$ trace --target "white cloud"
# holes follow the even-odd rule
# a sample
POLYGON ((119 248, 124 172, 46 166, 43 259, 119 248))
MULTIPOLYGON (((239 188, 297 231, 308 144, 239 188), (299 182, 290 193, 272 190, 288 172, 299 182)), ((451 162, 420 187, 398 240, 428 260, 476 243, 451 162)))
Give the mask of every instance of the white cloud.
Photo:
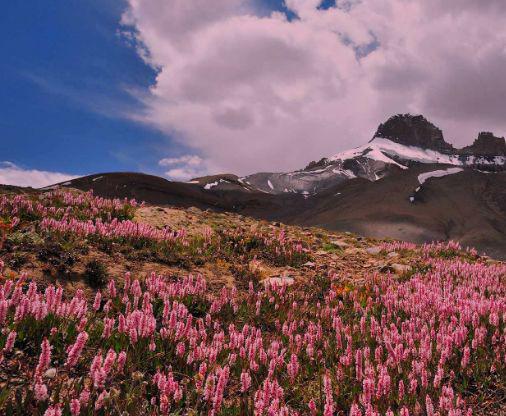
POLYGON ((76 177, 76 176, 63 173, 44 171, 32 169, 25 169, 5 160, 4 162, 0 162, 0 184, 39 188, 70 180, 76 177))
POLYGON ((177 181, 187 181, 191 179, 196 177, 205 176, 205 174, 198 170, 193 169, 186 167, 181 167, 177 168, 172 168, 165 172, 165 175, 170 179, 177 181))
POLYGON ((184 155, 180 157, 165 158, 160 160, 159 163, 160 166, 171 166, 181 164, 185 164, 191 166, 198 166, 202 165, 203 161, 199 156, 195 155, 184 155))
MULTIPOLYGON (((241 174, 262 170, 282 170, 299 168, 309 161, 367 141, 379 123, 397 112, 420 112, 443 128, 448 139, 457 144, 468 144, 480 129, 494 130, 499 134, 506 132, 506 120, 503 116, 506 92, 506 78, 501 75, 506 63, 506 3, 501 0, 463 0, 459 2, 441 2, 437 0, 387 0, 337 1, 338 7, 320 10, 318 0, 287 0, 286 5, 299 17, 289 22, 282 13, 260 14, 254 0, 214 0, 212 4, 204 0, 129 0, 130 6, 122 22, 135 28, 137 38, 144 45, 138 51, 149 63, 159 69, 155 84, 144 101, 147 107, 145 113, 134 117, 155 126, 201 154, 209 171, 230 171, 241 174)), ((172 177, 183 174, 178 165, 172 177)))
POLYGON ((207 162, 198 156, 187 154, 179 157, 163 158, 158 162, 160 166, 171 168, 164 174, 170 179, 180 181, 185 181, 194 178, 207 175, 209 171, 209 167, 207 162))

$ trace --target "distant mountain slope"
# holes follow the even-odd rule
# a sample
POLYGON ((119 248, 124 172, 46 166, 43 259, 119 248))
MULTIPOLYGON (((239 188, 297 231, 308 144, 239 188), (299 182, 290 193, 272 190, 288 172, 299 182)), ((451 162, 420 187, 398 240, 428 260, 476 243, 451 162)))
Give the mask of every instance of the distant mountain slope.
MULTIPOLYGON (((468 169, 441 177, 430 177, 420 187, 418 177, 427 167, 415 169, 374 182, 359 179, 342 184, 324 194, 312 198, 314 204, 312 208, 289 219, 295 223, 322 227, 337 230, 349 230, 366 236, 381 237, 389 236, 398 239, 416 242, 424 242, 434 240, 458 240, 462 244, 476 247, 496 257, 506 258, 506 172, 498 173, 483 173, 468 169), (410 197, 415 199, 410 203, 410 197)), ((432 165, 432 169, 437 169, 438 165, 432 165)))
POLYGON ((198 185, 171 182, 153 176, 131 173, 117 173, 97 175, 76 179, 65 186, 86 190, 93 189, 96 194, 107 197, 133 197, 151 204, 176 206, 236 212, 258 218, 295 224, 324 227, 331 230, 350 231, 373 237, 389 237, 416 242, 451 239, 460 241, 464 245, 473 246, 497 258, 506 258, 506 172, 484 173, 470 169, 440 177, 430 177, 431 173, 439 169, 441 165, 425 165, 390 175, 382 180, 373 182, 360 178, 347 181, 310 198, 295 194, 272 195, 260 192, 245 192, 234 190, 203 190, 198 185), (418 177, 427 171, 429 176, 421 186, 418 177))
POLYGON ((501 258, 506 258, 506 141, 487 132, 481 133, 473 144, 462 149, 456 149, 445 141, 441 130, 421 116, 402 114, 391 118, 379 126, 372 140, 364 145, 309 164, 306 168, 294 172, 278 173, 256 173, 242 178, 232 174, 226 174, 197 178, 187 183, 172 182, 155 176, 136 173, 118 173, 100 174, 76 179, 59 185, 93 191, 100 196, 134 198, 153 204, 237 212, 254 217, 296 224, 315 225, 334 230, 350 230, 367 236, 390 237, 417 242, 454 239, 501 258))
POLYGON ((200 209, 211 209, 217 211, 231 211, 262 218, 273 219, 283 216, 289 217, 299 210, 304 199, 297 195, 285 195, 281 197, 257 191, 245 192, 234 189, 206 189, 202 184, 174 182, 156 176, 131 172, 117 172, 91 175, 75 179, 52 187, 59 186, 79 189, 85 191, 93 190, 96 195, 104 197, 133 198, 154 205, 169 205, 179 207, 196 207, 200 209))
MULTIPOLYGON (((506 167, 506 143, 504 138, 495 137, 491 132, 481 132, 473 144, 462 149, 456 149, 444 140, 442 131, 422 116, 415 116, 408 114, 398 114, 379 126, 372 139, 367 143, 354 149, 345 151, 309 164, 306 168, 291 172, 274 173, 270 172, 257 173, 236 179, 243 188, 255 188, 263 192, 276 194, 285 193, 299 193, 307 196, 316 194, 353 178, 364 178, 370 181, 375 181, 391 174, 418 164, 439 164, 460 166, 489 171, 503 171, 506 167)), ((228 182, 226 177, 213 176, 212 186, 218 189, 226 189, 228 182)))

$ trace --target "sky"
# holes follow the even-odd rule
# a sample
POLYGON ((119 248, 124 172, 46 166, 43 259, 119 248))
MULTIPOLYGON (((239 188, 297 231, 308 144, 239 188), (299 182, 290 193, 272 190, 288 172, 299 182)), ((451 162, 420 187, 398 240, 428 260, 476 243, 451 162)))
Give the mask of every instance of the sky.
POLYGON ((242 175, 260 171, 286 171, 304 167, 308 162, 368 142, 379 124, 395 113, 423 114, 442 129, 448 141, 459 147, 471 143, 479 131, 486 130, 503 137, 506 133, 506 25, 506 2, 502 0, 323 0, 57 0, 49 2, 28 0, 6 3, 0 21, 0 183, 39 187, 87 174, 116 171, 140 171, 179 180, 226 171, 242 175))

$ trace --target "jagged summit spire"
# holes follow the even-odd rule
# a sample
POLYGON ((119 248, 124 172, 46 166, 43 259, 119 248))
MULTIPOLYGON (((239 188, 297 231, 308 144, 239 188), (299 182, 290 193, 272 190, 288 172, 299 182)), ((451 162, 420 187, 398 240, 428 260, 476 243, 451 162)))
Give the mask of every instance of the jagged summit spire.
POLYGON ((489 132, 480 132, 477 138, 472 145, 463 148, 462 151, 463 154, 467 154, 479 156, 506 156, 506 140, 502 137, 496 137, 493 133, 489 132))
POLYGON ((452 146, 444 140, 442 130, 429 121, 422 115, 413 115, 409 114, 398 114, 391 117, 379 126, 373 138, 384 138, 403 145, 414 146, 426 149, 431 149, 446 153, 454 150, 452 146))

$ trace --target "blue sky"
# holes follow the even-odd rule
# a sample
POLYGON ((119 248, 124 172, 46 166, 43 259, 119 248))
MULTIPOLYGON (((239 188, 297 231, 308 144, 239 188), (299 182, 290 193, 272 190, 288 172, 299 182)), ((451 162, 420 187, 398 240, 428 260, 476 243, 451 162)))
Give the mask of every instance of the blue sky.
MULTIPOLYGON (((76 175, 107 171, 140 171, 162 174, 164 169, 158 166, 159 159, 186 154, 185 146, 174 142, 169 135, 125 117, 124 113, 142 111, 142 105, 128 91, 132 89, 145 90, 155 81, 156 71, 144 63, 135 50, 119 33, 121 16, 127 6, 122 0, 59 0, 44 2, 39 0, 7 1, 0 19, 0 48, 2 55, 0 62, 0 74, 2 93, 0 97, 0 162, 7 161, 25 169, 63 172, 76 175)), ((286 10, 278 0, 264 0, 266 10, 286 10)))
POLYGON ((2 55, 0 62, 1 93, 0 98, 0 160, 8 161, 24 168, 82 174, 93 172, 125 170, 158 171, 157 162, 161 157, 182 152, 182 148, 171 143, 170 137, 146 126, 121 116, 123 112, 139 110, 141 106, 126 90, 130 88, 146 89, 154 80, 155 73, 118 34, 120 16, 126 5, 122 1, 104 0, 75 0, 55 1, 25 0, 6 2, 0 21, 0 48, 2 55))

